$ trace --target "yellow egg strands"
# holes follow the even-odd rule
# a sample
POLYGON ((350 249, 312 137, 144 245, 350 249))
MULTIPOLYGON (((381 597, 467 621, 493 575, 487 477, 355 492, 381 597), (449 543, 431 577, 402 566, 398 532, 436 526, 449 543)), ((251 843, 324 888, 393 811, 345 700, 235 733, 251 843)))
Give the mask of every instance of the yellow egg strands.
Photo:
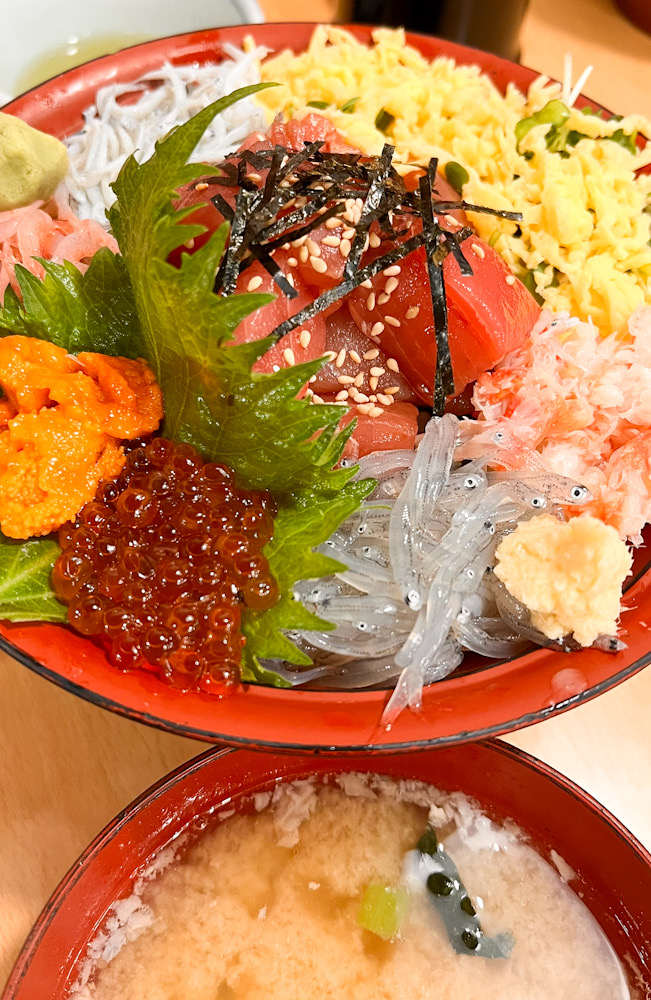
POLYGON ((279 111, 302 118, 309 102, 323 102, 318 112, 328 117, 349 142, 369 154, 379 154, 387 137, 396 147, 396 162, 426 164, 432 156, 461 164, 470 176, 462 191, 467 201, 524 214, 521 227, 485 216, 472 216, 474 227, 537 292, 543 303, 555 311, 566 310, 584 320, 591 318, 603 334, 622 330, 633 309, 643 302, 651 303, 651 214, 647 214, 651 195, 651 177, 635 173, 651 161, 649 151, 633 153, 608 137, 618 130, 651 134, 651 125, 636 116, 612 123, 571 109, 566 125, 586 136, 562 156, 546 148, 547 125, 532 127, 521 143, 522 156, 516 149, 515 125, 561 95, 561 86, 539 77, 524 96, 511 84, 503 96, 477 66, 457 66, 452 59, 440 58, 430 62, 406 44, 402 30, 378 29, 373 34, 374 45, 367 47, 342 28, 317 26, 308 49, 300 55, 285 51, 262 64, 262 78, 282 85, 258 95, 271 117, 279 111), (383 134, 375 125, 382 109, 393 119, 383 134))

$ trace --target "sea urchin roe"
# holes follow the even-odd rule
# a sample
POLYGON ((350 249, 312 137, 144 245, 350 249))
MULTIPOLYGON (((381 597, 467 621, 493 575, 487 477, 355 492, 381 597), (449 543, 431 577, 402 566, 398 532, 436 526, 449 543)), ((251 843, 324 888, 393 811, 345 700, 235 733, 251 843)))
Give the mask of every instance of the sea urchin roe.
POLYGON ((632 560, 626 545, 619 538, 614 528, 588 515, 562 522, 547 513, 518 524, 514 532, 503 539, 496 550, 497 563, 494 572, 513 596, 529 609, 533 625, 550 638, 558 639, 570 634, 583 646, 590 646, 600 634, 612 635, 616 632, 623 583, 631 568, 632 560))
POLYGON ((5 536, 20 538, 46 534, 75 517, 83 505, 93 497, 100 482, 117 477, 125 461, 119 440, 139 437, 156 429, 163 415, 162 395, 147 362, 85 353, 75 358, 58 346, 29 337, 10 336, 0 339, 0 383, 4 396, 0 417, 0 525, 5 536))
POLYGON ((94 500, 84 506, 74 523, 63 526, 58 536, 63 551, 54 566, 52 580, 56 594, 68 607, 68 621, 78 632, 101 641, 112 664, 123 669, 144 668, 158 672, 162 678, 183 689, 199 689, 222 695, 231 692, 238 678, 243 640, 239 625, 242 607, 263 611, 278 600, 278 589, 262 550, 273 534, 273 503, 268 492, 238 490, 231 470, 221 464, 204 462, 192 447, 157 437, 144 446, 138 444, 128 454, 126 464, 117 481, 101 485, 94 500))

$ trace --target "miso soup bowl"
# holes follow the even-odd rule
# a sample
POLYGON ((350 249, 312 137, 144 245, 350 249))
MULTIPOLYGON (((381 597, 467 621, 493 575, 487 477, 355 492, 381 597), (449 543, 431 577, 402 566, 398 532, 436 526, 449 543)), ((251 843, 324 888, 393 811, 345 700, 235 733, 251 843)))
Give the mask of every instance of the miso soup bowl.
POLYGON ((542 856, 548 859, 555 850, 577 875, 568 884, 584 901, 601 926, 621 959, 637 998, 651 996, 651 856, 618 821, 584 791, 546 765, 498 740, 380 758, 345 755, 327 757, 283 756, 239 750, 210 750, 174 771, 127 807, 91 844, 54 893, 30 933, 1 1000, 65 1000, 69 989, 76 981, 89 944, 102 928, 113 904, 129 896, 138 877, 159 852, 181 834, 189 834, 184 844, 197 840, 216 808, 228 802, 237 806, 253 793, 268 789, 277 782, 318 775, 355 771, 380 773, 397 779, 412 778, 429 782, 448 792, 460 790, 474 798, 494 820, 514 820, 542 856))

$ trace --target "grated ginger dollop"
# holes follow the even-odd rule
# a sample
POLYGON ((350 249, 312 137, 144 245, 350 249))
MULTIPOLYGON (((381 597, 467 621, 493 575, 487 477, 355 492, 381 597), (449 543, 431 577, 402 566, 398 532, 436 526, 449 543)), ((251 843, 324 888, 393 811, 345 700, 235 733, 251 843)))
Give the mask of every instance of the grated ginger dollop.
POLYGON ((613 528, 590 515, 563 522, 547 513, 518 524, 514 532, 504 538, 496 550, 495 573, 512 595, 529 609, 533 625, 552 640, 572 634, 581 646, 590 646, 599 635, 615 634, 621 607, 622 585, 631 568, 632 562, 630 553, 613 528))

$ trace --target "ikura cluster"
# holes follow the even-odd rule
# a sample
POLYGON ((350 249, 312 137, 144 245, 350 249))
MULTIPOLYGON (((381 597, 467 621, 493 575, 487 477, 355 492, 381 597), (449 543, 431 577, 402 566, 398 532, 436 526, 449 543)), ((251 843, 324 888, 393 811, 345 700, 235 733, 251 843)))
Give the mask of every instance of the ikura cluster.
POLYGON ((102 643, 112 664, 122 669, 148 668, 178 688, 203 690, 222 696, 231 692, 237 682, 244 640, 240 628, 241 609, 265 610, 278 600, 278 589, 262 550, 273 534, 273 501, 268 493, 237 489, 232 471, 220 464, 204 462, 192 447, 157 437, 146 444, 139 443, 130 451, 119 479, 101 485, 94 500, 83 507, 75 522, 63 526, 58 533, 62 551, 53 569, 53 585, 58 598, 68 605, 68 621, 77 631, 102 643))

